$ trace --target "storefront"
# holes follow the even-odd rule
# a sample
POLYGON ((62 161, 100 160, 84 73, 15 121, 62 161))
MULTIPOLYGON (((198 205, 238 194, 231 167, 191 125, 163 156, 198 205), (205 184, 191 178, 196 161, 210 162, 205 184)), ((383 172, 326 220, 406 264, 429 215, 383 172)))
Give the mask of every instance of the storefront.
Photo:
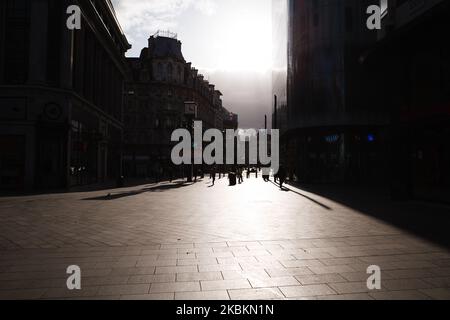
POLYGON ((286 151, 285 157, 282 161, 291 173, 298 181, 306 183, 336 183, 359 184, 376 184, 387 183, 387 152, 386 141, 387 137, 386 128, 380 127, 337 127, 333 128, 315 128, 298 130, 284 136, 283 147, 286 151))
POLYGON ((25 149, 26 137, 22 135, 0 135, 0 189, 7 189, 11 190, 24 188, 25 164, 25 149))

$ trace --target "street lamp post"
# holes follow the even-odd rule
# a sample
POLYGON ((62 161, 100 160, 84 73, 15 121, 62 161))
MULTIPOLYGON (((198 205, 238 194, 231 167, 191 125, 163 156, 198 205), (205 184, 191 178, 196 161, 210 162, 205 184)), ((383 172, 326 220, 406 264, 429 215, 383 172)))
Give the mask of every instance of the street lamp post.
MULTIPOLYGON (((188 101, 187 101, 183 104, 185 104, 185 118, 187 119, 187 123, 188 129, 192 137, 194 133, 194 121, 197 116, 197 106, 196 102, 188 101)), ((191 183, 193 182, 194 170, 194 155, 192 151, 191 153, 191 162, 189 172, 187 179, 188 182, 191 183)), ((195 153, 195 148, 193 144, 191 144, 191 148, 195 153)))

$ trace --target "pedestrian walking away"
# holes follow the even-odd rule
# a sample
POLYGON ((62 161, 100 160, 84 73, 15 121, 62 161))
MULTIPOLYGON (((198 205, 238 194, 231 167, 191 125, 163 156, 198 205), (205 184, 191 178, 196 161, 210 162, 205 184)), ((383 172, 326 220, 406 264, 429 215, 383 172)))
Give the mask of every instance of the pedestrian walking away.
POLYGON ((281 191, 282 189, 283 191, 283 185, 285 182, 287 177, 287 173, 284 167, 282 166, 281 165, 278 171, 278 178, 281 191))

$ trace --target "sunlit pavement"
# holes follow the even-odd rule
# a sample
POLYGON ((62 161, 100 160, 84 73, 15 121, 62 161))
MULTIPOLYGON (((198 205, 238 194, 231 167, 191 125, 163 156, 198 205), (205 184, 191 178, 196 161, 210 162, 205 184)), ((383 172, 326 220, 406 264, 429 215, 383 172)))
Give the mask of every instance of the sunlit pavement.
POLYGON ((290 186, 283 191, 273 184, 253 178, 241 185, 229 187, 226 179, 218 180, 213 188, 208 178, 193 184, 168 183, 97 192, 43 195, 0 199, 0 299, 57 299, 70 298, 93 299, 244 299, 450 299, 450 253, 446 247, 384 220, 321 196, 290 186), (79 265, 82 271, 82 290, 68 291, 66 268, 71 265, 79 265), (382 290, 367 289, 367 267, 378 265, 382 271, 382 290))

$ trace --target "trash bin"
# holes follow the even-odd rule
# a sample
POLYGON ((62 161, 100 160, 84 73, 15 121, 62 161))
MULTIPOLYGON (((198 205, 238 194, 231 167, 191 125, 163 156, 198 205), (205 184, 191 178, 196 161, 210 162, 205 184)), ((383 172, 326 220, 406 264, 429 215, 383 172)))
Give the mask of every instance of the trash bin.
POLYGON ((229 177, 230 186, 235 186, 237 183, 237 178, 235 173, 229 173, 228 177, 229 177))

